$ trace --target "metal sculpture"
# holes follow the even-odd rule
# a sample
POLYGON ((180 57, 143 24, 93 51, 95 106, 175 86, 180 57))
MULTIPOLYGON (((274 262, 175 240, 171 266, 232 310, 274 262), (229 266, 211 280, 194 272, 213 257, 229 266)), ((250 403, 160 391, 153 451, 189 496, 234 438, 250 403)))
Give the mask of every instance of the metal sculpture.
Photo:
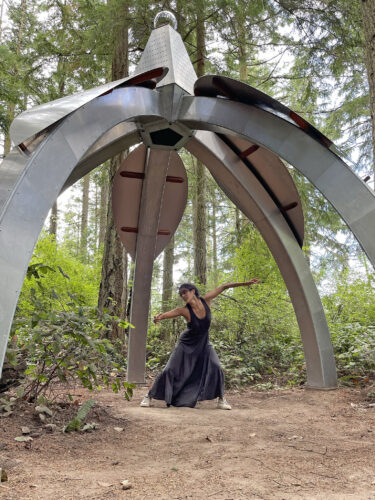
POLYGON ((122 165, 114 183, 113 204, 115 220, 126 248, 135 260, 135 277, 130 320, 136 326, 129 334, 128 381, 144 383, 145 351, 151 280, 153 262, 177 227, 186 202, 187 177, 176 153, 183 146, 205 164, 226 194, 258 228, 278 264, 292 300, 302 337, 307 371, 307 385, 313 388, 334 388, 337 384, 333 350, 322 305, 308 265, 301 250, 303 239, 303 217, 300 200, 294 183, 279 157, 287 161, 307 177, 333 205, 353 232, 371 261, 375 265, 375 197, 373 192, 344 162, 331 142, 301 117, 272 98, 245 84, 219 76, 197 78, 181 38, 174 28, 165 23, 153 30, 134 75, 90 90, 36 107, 19 115, 11 125, 11 136, 15 146, 0 167, 0 362, 2 367, 9 332, 19 294, 32 252, 49 210, 60 193, 102 162, 134 144, 143 143, 122 165), (126 213, 132 198, 139 200, 139 212, 126 213))

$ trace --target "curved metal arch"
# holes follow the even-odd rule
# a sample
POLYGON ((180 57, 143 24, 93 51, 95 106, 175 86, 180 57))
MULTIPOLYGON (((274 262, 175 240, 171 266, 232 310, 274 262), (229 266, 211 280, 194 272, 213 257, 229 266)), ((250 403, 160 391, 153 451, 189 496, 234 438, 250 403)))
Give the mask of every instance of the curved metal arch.
POLYGON ((311 272, 301 249, 291 230, 265 189, 250 171, 246 169, 235 153, 220 139, 212 132, 199 131, 184 147, 205 164, 221 188, 227 195, 257 227, 267 244, 276 261, 284 279, 290 295, 300 329, 303 344, 306 363, 307 385, 312 388, 334 388, 338 385, 332 344, 323 308, 311 272))
MULTIPOLYGON (((159 108, 159 94, 155 91, 142 88, 131 88, 116 89, 110 94, 98 97, 65 118, 38 147, 31 156, 27 156, 15 148, 5 159, 1 167, 6 179, 6 183, 0 192, 0 281, 2 285, 0 289, 0 367, 3 363, 9 332, 22 285, 33 250, 49 210, 63 188, 74 176, 74 171, 91 149, 89 164, 85 163, 86 172, 96 167, 103 159, 103 155, 95 154, 95 146, 99 139, 120 123, 128 121, 141 121, 143 116, 162 118, 159 108)), ((123 149, 140 141, 137 131, 132 127, 127 130, 129 136, 121 137, 123 149)), ((106 148, 107 159, 113 152, 106 148)))
POLYGON ((375 268, 375 194, 338 156, 300 129, 289 122, 262 109, 249 105, 245 105, 229 99, 184 96, 178 117, 178 121, 194 129, 210 130, 218 133, 231 133, 239 136, 261 145, 277 154, 306 176, 334 207, 351 230, 375 268))

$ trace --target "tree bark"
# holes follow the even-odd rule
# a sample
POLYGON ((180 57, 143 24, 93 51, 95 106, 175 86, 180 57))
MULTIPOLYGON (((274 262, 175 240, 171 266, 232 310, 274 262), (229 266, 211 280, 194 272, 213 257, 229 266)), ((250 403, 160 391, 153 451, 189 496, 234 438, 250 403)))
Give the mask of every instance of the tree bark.
MULTIPOLYGON (((21 12, 20 23, 17 38, 16 52, 16 56, 20 56, 22 42, 23 38, 23 33, 27 2, 26 0, 22 0, 21 5, 21 12)), ((4 143, 4 157, 10 152, 11 146, 11 139, 8 131, 5 136, 4 143)), ((15 104, 10 102, 8 109, 8 123, 10 124, 14 120, 15 114, 15 104)), ((18 73, 17 64, 14 68, 14 73, 16 77, 18 73)))
POLYGON ((81 222, 80 249, 81 253, 83 259, 86 260, 87 257, 88 227, 89 198, 90 180, 90 173, 83 177, 82 194, 82 199, 81 222))
MULTIPOLYGON (((193 215, 194 251, 194 274, 199 283, 206 284, 207 280, 207 264, 206 231, 207 227, 206 216, 206 181, 205 168, 201 162, 197 161, 195 167, 195 185, 196 189, 194 198, 193 215)), ((197 59, 196 68, 198 77, 203 76, 205 71, 205 57, 206 53, 205 40, 204 9, 204 1, 200 0, 196 0, 197 23, 196 28, 197 52, 197 59)))
POLYGON ((213 265, 213 283, 216 285, 218 281, 218 267, 217 246, 217 234, 216 236, 217 227, 216 223, 217 211, 216 200, 215 195, 212 200, 212 243, 213 265))
POLYGON ((163 313, 169 309, 172 296, 173 288, 173 275, 174 253, 174 237, 172 237, 170 241, 164 250, 163 263, 163 280, 162 303, 162 307, 163 313))
POLYGON ((56 239, 57 231, 57 225, 58 213, 57 200, 56 200, 53 205, 51 211, 50 219, 49 232, 50 235, 54 235, 56 239))
POLYGON ((100 202, 99 225, 99 229, 98 244, 99 248, 103 246, 105 240, 106 226, 107 219, 108 201, 108 172, 106 167, 102 173, 101 179, 100 194, 100 202))
MULTIPOLYGON (((163 261, 163 273, 162 296, 162 312, 165 312, 171 309, 171 304, 173 289, 173 275, 174 253, 174 236, 172 238, 164 250, 163 261)), ((167 321, 161 324, 161 333, 160 335, 162 339, 167 340, 169 339, 170 325, 167 321)))
POLYGON ((5 0, 3 0, 1 1, 0 12, 0 42, 1 44, 2 34, 2 30, 3 18, 4 10, 5 0))
MULTIPOLYGON (((104 252, 102 266, 102 274, 99 292, 98 305, 100 310, 106 309, 113 315, 124 319, 126 314, 124 306, 126 298, 123 288, 126 283, 124 268, 125 259, 123 246, 117 234, 112 211, 112 205, 111 188, 114 177, 126 154, 125 152, 113 158, 110 163, 109 174, 110 180, 109 185, 106 233, 104 244, 104 252)), ((124 1, 121 11, 115 10, 119 2, 111 2, 114 9, 113 14, 117 18, 114 18, 115 30, 114 48, 112 64, 112 80, 116 80, 128 76, 129 59, 128 48, 128 35, 129 28, 128 24, 129 8, 128 1, 124 1)), ((123 339, 124 335, 124 331, 114 321, 111 336, 112 339, 119 338, 123 339)))
POLYGON ((374 190, 375 188, 375 0, 361 0, 362 10, 363 27, 365 42, 365 57, 370 98, 370 104, 372 131, 373 159, 374 190))

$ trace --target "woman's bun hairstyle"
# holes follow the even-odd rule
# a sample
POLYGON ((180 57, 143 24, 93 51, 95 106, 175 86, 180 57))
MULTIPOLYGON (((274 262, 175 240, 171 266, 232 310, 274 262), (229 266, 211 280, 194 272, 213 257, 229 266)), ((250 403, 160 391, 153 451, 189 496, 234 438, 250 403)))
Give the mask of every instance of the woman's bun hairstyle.
POLYGON ((190 283, 184 283, 179 286, 179 292, 181 289, 194 290, 195 292, 195 294, 198 298, 199 296, 199 292, 198 288, 194 285, 190 283))

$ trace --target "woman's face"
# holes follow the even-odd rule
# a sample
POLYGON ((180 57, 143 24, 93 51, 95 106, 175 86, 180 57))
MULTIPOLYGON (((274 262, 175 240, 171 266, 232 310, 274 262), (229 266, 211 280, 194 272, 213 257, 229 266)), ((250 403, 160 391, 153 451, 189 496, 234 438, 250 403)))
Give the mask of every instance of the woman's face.
POLYGON ((193 290, 189 290, 186 288, 182 288, 179 290, 179 294, 182 299, 185 303, 189 303, 195 295, 195 291, 193 290))

